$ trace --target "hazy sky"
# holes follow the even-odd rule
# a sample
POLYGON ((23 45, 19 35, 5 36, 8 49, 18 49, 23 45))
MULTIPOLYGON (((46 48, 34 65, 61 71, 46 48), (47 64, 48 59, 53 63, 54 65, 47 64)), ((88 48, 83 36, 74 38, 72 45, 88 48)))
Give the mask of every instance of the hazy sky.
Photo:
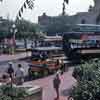
MULTIPOLYGON (((22 14, 23 18, 24 18, 33 22, 37 22, 37 20, 38 16, 42 15, 43 11, 44 12, 48 13, 46 14, 52 16, 56 16, 60 14, 61 14, 62 10, 62 6, 63 0, 35 0, 34 3, 35 1, 34 9, 32 11, 27 9, 25 10, 24 11, 23 16, 22 14)), ((5 0, 1 3, 0 4, 0 16, 3 16, 7 18, 8 15, 11 20, 12 18, 15 19, 16 13, 17 15, 19 9, 24 2, 26 0, 5 0)), ((69 4, 67 5, 66 3, 66 13, 72 15, 70 14, 75 14, 77 12, 82 12, 87 11, 88 8, 90 4, 93 5, 94 5, 93 0, 69 0, 69 4)))

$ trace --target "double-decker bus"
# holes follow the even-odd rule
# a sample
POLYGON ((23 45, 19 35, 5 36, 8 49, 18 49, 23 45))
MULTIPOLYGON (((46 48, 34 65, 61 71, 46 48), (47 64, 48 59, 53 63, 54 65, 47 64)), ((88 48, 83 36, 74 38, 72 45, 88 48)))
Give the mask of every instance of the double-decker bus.
POLYGON ((91 25, 85 24, 81 25, 83 24, 77 24, 79 25, 75 25, 75 27, 73 27, 74 32, 70 32, 64 33, 63 38, 63 47, 66 55, 70 58, 80 58, 78 59, 92 57, 96 57, 100 55, 100 25, 91 25))

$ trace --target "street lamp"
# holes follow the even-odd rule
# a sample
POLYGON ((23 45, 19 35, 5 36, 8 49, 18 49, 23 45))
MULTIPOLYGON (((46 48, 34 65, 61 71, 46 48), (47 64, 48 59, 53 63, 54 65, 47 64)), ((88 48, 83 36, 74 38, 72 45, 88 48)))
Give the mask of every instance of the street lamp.
POLYGON ((17 29, 15 24, 13 24, 10 31, 11 31, 11 34, 12 32, 15 40, 15 35, 18 30, 17 29))
MULTIPOLYGON (((13 42, 12 40, 13 47, 15 47, 15 36, 18 30, 17 29, 15 24, 13 24, 10 30, 11 33, 13 33, 13 42)), ((15 48, 13 48, 13 49, 14 49, 15 48)))

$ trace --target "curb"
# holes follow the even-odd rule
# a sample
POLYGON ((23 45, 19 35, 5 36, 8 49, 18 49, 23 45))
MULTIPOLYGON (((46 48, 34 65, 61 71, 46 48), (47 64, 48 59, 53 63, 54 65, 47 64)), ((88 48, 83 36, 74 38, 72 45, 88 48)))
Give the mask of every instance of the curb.
POLYGON ((29 59, 31 57, 26 57, 17 59, 10 60, 0 61, 0 65, 7 63, 11 61, 14 62, 14 61, 23 60, 29 59))

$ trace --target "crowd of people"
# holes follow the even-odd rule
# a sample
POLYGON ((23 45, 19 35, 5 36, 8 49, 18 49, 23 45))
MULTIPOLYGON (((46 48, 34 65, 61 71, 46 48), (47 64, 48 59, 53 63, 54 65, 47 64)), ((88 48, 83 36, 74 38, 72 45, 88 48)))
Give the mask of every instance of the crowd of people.
POLYGON ((21 64, 18 64, 17 66, 17 70, 15 71, 13 67, 13 63, 11 62, 9 62, 8 65, 8 67, 6 71, 2 76, 1 82, 2 81, 4 83, 9 84, 13 83, 11 84, 22 85, 24 81, 25 72, 24 69, 21 64))
MULTIPOLYGON (((25 75, 25 71, 21 64, 19 64, 17 65, 17 69, 15 70, 13 65, 15 65, 11 62, 9 62, 8 65, 8 67, 5 72, 2 76, 2 79, 0 81, 6 81, 8 83, 12 82, 18 85, 22 85, 24 82, 24 78, 26 81, 25 77, 26 79, 25 75)), ((58 59, 56 62, 56 65, 54 66, 60 66, 58 65, 62 66, 60 67, 61 73, 62 75, 65 70, 65 66, 62 62, 62 64, 60 64, 61 62, 60 63, 58 59)), ((33 79, 32 76, 31 67, 29 67, 28 70, 28 76, 27 74, 28 78, 27 76, 28 80, 32 80, 33 79)))
MULTIPOLYGON (((10 83, 18 85, 23 85, 25 76, 25 71, 21 64, 18 64, 17 66, 17 70, 15 71, 13 67, 13 63, 11 62, 9 62, 8 65, 8 67, 6 71, 6 74, 3 74, 2 78, 2 82, 8 84, 12 84, 10 83)), ((59 90, 61 82, 61 77, 62 75, 65 70, 64 67, 65 69, 65 65, 62 64, 61 69, 60 69, 54 74, 53 81, 53 86, 56 93, 57 98, 56 96, 55 100, 59 100, 59 91, 61 90, 59 90)), ((58 59, 56 64, 59 65, 60 62, 59 61, 58 59)), ((30 78, 33 76, 29 76, 30 78)))

